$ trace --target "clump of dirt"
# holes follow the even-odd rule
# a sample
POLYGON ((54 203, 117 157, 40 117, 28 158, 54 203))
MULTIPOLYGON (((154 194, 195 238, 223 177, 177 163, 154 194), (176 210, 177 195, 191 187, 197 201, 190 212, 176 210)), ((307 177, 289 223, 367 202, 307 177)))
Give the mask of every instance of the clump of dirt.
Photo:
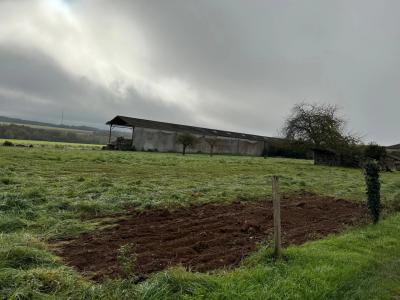
MULTIPOLYGON (((76 239, 59 243, 56 251, 68 265, 73 266, 89 278, 98 281, 105 279, 118 277, 121 273, 117 261, 117 254, 120 247, 129 243, 134 244, 137 257, 137 274, 142 280, 152 273, 176 265, 182 265, 196 271, 208 271, 239 264, 241 260, 255 250, 258 243, 273 235, 273 219, 272 202, 267 200, 255 202, 237 202, 225 205, 211 204, 181 208, 171 211, 160 209, 141 212, 133 211, 126 214, 124 220, 117 221, 115 226, 92 233, 83 235, 76 239)), ((352 202, 308 194, 284 197, 281 202, 283 245, 301 244, 309 240, 317 239, 342 230, 347 226, 360 223, 366 212, 365 207, 352 202)))

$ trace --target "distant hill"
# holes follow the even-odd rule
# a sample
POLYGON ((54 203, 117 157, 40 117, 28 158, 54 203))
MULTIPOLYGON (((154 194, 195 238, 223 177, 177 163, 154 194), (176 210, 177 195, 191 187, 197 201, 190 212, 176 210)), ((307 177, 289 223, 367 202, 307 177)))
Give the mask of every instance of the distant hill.
MULTIPOLYGON (((43 122, 33 121, 15 118, 0 116, 0 138, 5 139, 36 140, 59 142, 84 143, 91 144, 108 144, 109 131, 87 126, 82 126, 62 125, 43 122)), ((117 136, 123 136, 127 138, 131 136, 130 133, 119 131, 113 131, 113 139, 117 136)))
POLYGON ((75 126, 71 125, 57 124, 42 122, 27 120, 2 116, 0 116, 0 123, 18 124, 27 125, 32 125, 36 126, 49 127, 67 129, 77 130, 88 131, 101 131, 100 129, 92 127, 84 126, 75 126))

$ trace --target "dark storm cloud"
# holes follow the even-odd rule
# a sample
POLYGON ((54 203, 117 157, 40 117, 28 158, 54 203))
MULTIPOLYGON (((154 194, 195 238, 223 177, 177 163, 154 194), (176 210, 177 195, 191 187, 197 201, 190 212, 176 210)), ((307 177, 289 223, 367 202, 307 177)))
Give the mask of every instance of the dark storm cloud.
MULTIPOLYGON (((7 64, 8 74, 0 74, 3 87, 16 93, 20 100, 14 102, 12 113, 17 114, 26 111, 30 96, 33 104, 29 114, 45 118, 65 106, 74 107, 71 111, 72 119, 100 123, 113 114, 119 112, 135 116, 271 135, 275 135, 293 104, 302 101, 335 103, 342 107, 349 121, 349 129, 366 135, 366 139, 386 143, 399 143, 398 128, 400 124, 397 117, 400 107, 398 82, 400 77, 400 1, 256 1, 184 1, 180 0, 162 1, 47 1, 43 0, 31 10, 33 16, 31 21, 27 43, 7 32, 2 39, 0 28, 0 45, 10 40, 25 47, 16 52, 9 48, 15 59, 8 57, 4 51, 0 52, 0 62, 6 58, 7 63, 1 66, 0 73, 7 64), (42 54, 40 64, 30 52, 38 48, 42 54), (38 99, 45 99, 48 104, 39 104, 38 99), (59 18, 51 19, 55 13, 59 18)), ((12 18, 6 21, 11 29, 15 25, 12 18)))

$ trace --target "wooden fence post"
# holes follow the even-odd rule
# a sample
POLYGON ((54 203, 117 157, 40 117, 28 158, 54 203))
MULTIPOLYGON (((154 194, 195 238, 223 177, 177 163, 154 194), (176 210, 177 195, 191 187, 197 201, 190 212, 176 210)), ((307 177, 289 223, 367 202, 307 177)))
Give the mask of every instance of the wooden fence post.
POLYGON ((274 230, 274 256, 279 259, 282 255, 281 242, 281 225, 280 204, 279 179, 279 176, 273 176, 272 179, 272 184, 273 204, 273 208, 274 230))

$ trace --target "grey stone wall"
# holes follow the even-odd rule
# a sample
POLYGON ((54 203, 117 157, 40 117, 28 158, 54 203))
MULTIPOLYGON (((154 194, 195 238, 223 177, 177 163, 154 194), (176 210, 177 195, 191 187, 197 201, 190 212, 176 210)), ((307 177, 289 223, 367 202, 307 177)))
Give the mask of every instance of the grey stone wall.
MULTIPOLYGON (((136 149, 140 151, 178 152, 182 151, 182 145, 176 143, 178 133, 169 131, 140 128, 135 128, 134 135, 134 139, 133 143, 136 149)), ((242 139, 237 139, 221 137, 217 137, 217 142, 214 148, 214 154, 229 154, 250 155, 261 156, 264 148, 264 142, 260 141, 254 141, 242 139)), ((209 137, 201 136, 197 136, 198 142, 194 147, 190 147, 187 149, 187 153, 210 153, 210 146, 206 140, 209 137)))

